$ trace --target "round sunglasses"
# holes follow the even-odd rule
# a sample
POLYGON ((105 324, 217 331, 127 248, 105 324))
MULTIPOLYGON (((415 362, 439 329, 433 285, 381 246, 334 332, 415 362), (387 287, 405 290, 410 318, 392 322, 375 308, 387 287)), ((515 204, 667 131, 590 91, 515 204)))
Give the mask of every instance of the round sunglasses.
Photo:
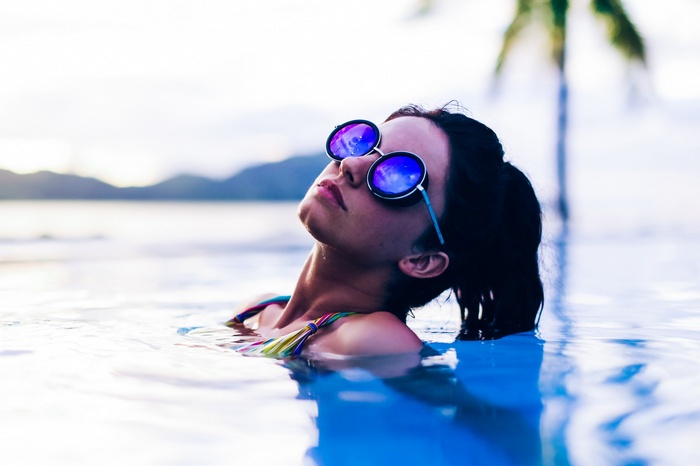
POLYGON ((381 139, 381 134, 378 126, 368 120, 352 120, 336 127, 329 136, 326 142, 326 153, 333 160, 340 161, 349 157, 359 157, 375 152, 381 155, 371 166, 367 175, 367 184, 371 192, 378 198, 394 205, 405 206, 416 205, 422 198, 425 202, 441 245, 445 244, 437 219, 427 194, 428 176, 425 163, 418 155, 405 151, 397 151, 384 154, 378 147, 381 139))

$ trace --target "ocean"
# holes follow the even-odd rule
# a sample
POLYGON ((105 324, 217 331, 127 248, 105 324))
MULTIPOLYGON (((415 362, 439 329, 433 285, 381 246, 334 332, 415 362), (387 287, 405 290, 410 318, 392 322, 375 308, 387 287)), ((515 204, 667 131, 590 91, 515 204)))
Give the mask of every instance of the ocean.
POLYGON ((459 325, 457 307, 445 297, 417 312, 409 324, 427 345, 419 366, 407 374, 392 374, 392 362, 379 360, 340 368, 243 356, 231 350, 231 332, 223 325, 238 302, 263 292, 289 294, 313 241, 296 219, 295 203, 222 203, 14 201, 0 203, 0 395, 0 440, 3 464, 147 464, 151 465, 288 464, 295 465, 450 464, 693 464, 700 455, 700 397, 700 230, 696 218, 654 221, 645 208, 629 204, 623 216, 604 203, 584 205, 564 236, 553 215, 548 213, 541 259, 547 299, 538 331, 487 342, 454 341, 459 325), (210 331, 181 335, 177 330, 197 326, 210 331))

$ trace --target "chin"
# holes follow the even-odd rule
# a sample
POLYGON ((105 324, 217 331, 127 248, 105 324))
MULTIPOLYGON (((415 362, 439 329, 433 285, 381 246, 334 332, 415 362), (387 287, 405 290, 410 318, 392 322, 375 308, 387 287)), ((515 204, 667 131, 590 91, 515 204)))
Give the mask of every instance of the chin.
POLYGON ((325 219, 315 204, 314 199, 308 193, 300 203, 297 209, 297 216, 302 224, 315 240, 323 242, 321 238, 329 236, 331 232, 325 231, 331 221, 329 219, 325 219))
POLYGON ((297 208, 297 216, 303 225, 308 229, 309 229, 307 224, 308 220, 313 214, 313 200, 307 190, 307 193, 303 199, 302 199, 297 208))

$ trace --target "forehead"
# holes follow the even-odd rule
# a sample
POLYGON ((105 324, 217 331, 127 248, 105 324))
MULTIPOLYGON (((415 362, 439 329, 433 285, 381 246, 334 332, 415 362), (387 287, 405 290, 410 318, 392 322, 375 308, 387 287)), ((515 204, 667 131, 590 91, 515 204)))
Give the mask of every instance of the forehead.
POLYGON ((407 116, 398 118, 385 122, 380 125, 382 136, 380 148, 383 152, 400 151, 408 151, 417 154, 425 161, 432 178, 434 173, 446 174, 449 163, 449 143, 447 135, 430 120, 420 117, 407 116))

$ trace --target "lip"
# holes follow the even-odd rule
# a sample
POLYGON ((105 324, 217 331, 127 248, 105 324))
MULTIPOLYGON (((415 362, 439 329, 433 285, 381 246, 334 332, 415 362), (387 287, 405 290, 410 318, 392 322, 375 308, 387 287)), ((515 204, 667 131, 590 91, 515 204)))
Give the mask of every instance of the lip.
POLYGON ((327 193, 343 210, 347 210, 342 194, 338 185, 330 180, 326 179, 321 181, 318 185, 322 193, 327 193))

